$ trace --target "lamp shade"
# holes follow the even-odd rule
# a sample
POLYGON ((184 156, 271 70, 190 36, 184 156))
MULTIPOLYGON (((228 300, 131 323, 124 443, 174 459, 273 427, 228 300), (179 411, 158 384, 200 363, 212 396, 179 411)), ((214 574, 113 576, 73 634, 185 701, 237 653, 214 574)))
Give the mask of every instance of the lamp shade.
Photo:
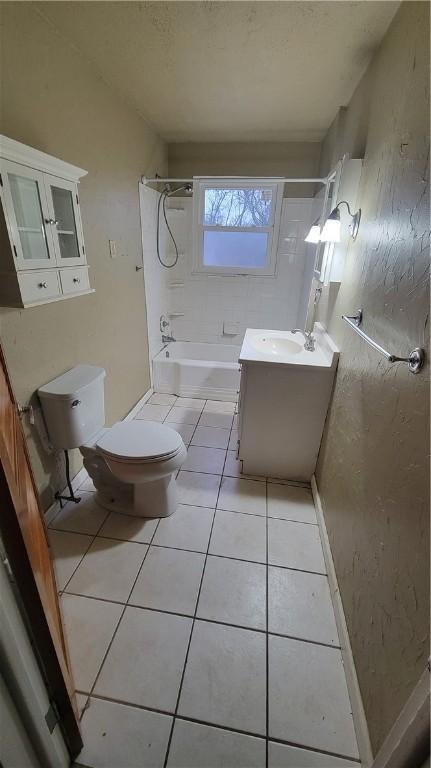
POLYGON ((317 244, 320 240, 321 232, 320 227, 317 223, 316 221, 311 227, 306 237, 305 238, 305 242, 317 244))
POLYGON ((320 238, 321 242, 331 242, 335 243, 340 242, 341 236, 341 228, 340 213, 338 207, 331 212, 324 225, 322 231, 320 238))

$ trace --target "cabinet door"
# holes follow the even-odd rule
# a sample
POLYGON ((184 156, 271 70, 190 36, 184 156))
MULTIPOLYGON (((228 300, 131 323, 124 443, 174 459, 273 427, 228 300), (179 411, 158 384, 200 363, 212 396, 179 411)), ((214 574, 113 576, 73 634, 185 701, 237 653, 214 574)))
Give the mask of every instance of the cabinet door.
POLYGON ((50 216, 53 220, 52 230, 55 246, 56 256, 58 265, 65 266, 76 266, 86 263, 81 221, 78 202, 77 184, 52 176, 44 174, 50 216))
POLYGON ((55 251, 48 205, 42 173, 18 164, 3 160, 0 167, 2 172, 3 190, 2 194, 9 233, 16 259, 16 269, 40 269, 45 267, 52 268, 55 264, 55 251))

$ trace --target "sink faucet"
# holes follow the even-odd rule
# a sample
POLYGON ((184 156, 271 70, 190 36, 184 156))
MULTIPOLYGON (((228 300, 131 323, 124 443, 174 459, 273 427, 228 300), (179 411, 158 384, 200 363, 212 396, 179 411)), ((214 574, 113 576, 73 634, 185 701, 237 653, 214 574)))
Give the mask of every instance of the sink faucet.
POLYGON ((305 339, 304 348, 307 351, 315 351, 315 339, 312 335, 312 331, 307 331, 300 329, 292 329, 290 332, 294 334, 298 332, 302 333, 305 339))

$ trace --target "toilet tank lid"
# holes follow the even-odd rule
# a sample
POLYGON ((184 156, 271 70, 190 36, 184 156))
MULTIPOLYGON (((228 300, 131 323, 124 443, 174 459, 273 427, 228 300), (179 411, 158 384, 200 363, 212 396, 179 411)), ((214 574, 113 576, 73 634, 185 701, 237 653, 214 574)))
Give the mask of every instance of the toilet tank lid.
POLYGON ((68 399, 76 397, 82 389, 96 381, 97 379, 105 377, 106 373, 104 369, 100 367, 89 365, 78 365, 38 389, 38 394, 43 398, 55 398, 68 399))

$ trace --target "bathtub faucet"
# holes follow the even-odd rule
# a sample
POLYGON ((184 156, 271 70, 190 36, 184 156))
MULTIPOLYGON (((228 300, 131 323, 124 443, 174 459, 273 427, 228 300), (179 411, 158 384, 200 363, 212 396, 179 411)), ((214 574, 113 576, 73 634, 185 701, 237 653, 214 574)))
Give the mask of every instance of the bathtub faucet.
POLYGON ((160 315, 160 324, 159 324, 161 335, 162 333, 162 343, 165 344, 176 341, 172 335, 167 335, 163 332, 170 327, 170 323, 164 315, 160 315))

